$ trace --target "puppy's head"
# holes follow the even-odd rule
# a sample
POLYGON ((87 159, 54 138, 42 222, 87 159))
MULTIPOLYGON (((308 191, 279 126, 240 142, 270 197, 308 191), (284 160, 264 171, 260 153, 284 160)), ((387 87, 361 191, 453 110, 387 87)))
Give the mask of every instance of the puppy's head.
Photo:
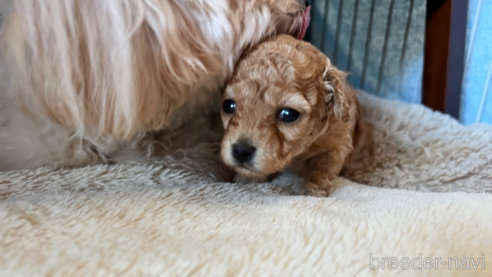
POLYGON ((254 49, 239 62, 234 75, 224 90, 223 99, 222 116, 225 132, 222 144, 221 155, 224 162, 240 173, 247 176, 262 177, 277 172, 292 162, 293 158, 305 152, 318 137, 327 130, 330 121, 336 120, 347 121, 349 109, 344 93, 348 87, 345 81, 346 74, 332 66, 328 58, 313 46, 288 36, 279 36, 261 44, 254 49))

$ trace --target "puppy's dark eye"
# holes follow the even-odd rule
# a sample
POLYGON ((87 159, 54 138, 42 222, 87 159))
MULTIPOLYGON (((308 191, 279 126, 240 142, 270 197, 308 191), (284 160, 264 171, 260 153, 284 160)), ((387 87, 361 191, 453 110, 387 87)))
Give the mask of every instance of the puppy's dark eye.
POLYGON ((281 121, 286 123, 290 123, 294 122, 298 120, 300 116, 300 113, 297 111, 293 109, 288 108, 284 108, 279 112, 278 116, 281 121))
POLYGON ((223 103, 223 111, 228 114, 232 114, 234 113, 236 109, 236 105, 234 101, 232 100, 225 100, 223 103))

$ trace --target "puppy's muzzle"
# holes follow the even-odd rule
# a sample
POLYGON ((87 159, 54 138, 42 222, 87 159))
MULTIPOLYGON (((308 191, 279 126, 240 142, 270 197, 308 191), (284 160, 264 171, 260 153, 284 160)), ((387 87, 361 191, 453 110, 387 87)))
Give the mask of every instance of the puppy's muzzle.
POLYGON ((232 155, 236 161, 240 162, 242 164, 246 163, 251 161, 255 155, 256 151, 255 147, 247 143, 241 142, 242 143, 234 144, 232 146, 232 155))

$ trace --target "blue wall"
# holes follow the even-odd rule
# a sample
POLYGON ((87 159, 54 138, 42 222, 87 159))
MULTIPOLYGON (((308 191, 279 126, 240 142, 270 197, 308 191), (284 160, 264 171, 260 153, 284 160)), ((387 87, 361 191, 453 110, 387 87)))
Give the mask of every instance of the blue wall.
POLYGON ((465 57, 465 69, 463 81, 462 92, 460 115, 460 119, 464 124, 481 123, 492 124, 492 31, 492 0, 469 0, 467 31, 465 57))

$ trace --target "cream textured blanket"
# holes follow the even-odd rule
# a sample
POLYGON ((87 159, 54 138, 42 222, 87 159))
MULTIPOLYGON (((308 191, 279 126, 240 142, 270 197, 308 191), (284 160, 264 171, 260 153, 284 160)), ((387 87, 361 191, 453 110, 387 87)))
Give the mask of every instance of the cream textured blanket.
POLYGON ((464 127, 450 118, 418 106, 391 102, 360 94, 364 114, 375 126, 375 144, 372 156, 364 155, 346 175, 348 179, 371 186, 361 185, 340 177, 335 183, 338 188, 330 198, 317 198, 295 195, 300 180, 291 176, 282 176, 270 184, 253 184, 243 185, 220 182, 220 164, 209 156, 217 151, 208 144, 198 144, 157 160, 153 165, 131 164, 107 165, 52 172, 45 169, 32 171, 0 173, 0 275, 5 276, 368 276, 492 276, 492 196, 483 192, 492 191, 492 127, 480 125, 464 127))

